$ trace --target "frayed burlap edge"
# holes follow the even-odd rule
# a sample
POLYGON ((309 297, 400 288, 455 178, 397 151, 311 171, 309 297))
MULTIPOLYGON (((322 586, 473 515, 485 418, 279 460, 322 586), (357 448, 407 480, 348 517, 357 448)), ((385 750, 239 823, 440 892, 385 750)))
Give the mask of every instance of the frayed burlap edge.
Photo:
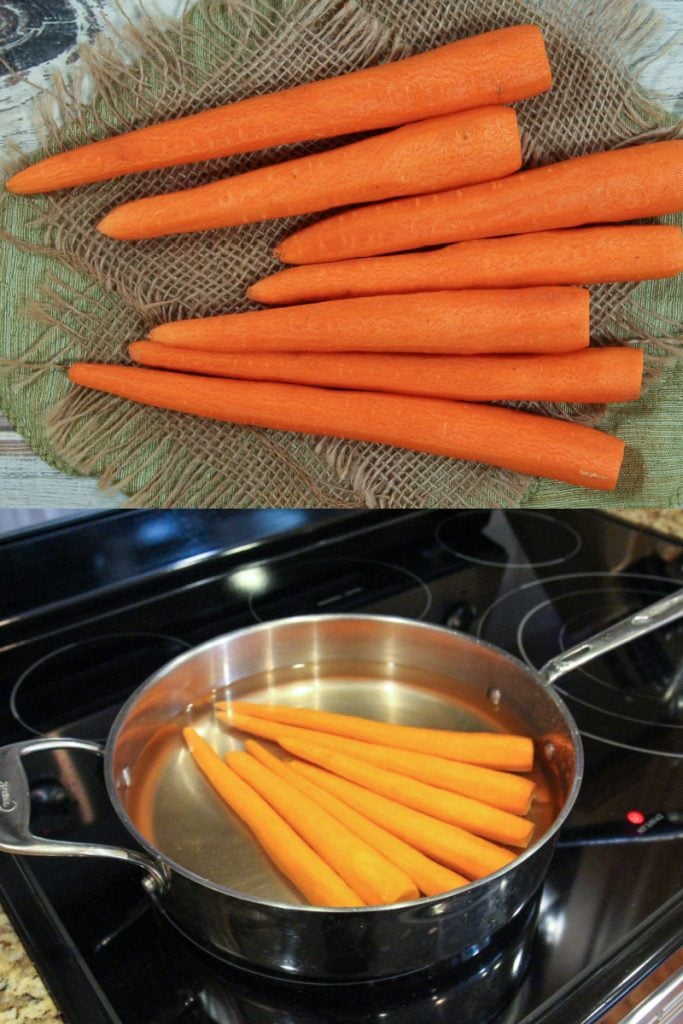
MULTIPOLYGON (((160 431, 156 436, 157 450, 146 455, 146 461, 164 466, 144 482, 140 454, 145 445, 154 447, 154 417, 146 414, 147 429, 139 434, 140 446, 105 449, 102 445, 107 430, 92 430, 93 405, 72 393, 56 404, 49 414, 49 440, 78 472, 99 475, 102 486, 115 485, 132 496, 131 504, 222 507, 230 490, 226 468, 207 464, 204 454, 190 459, 186 466, 174 467, 174 431, 160 431)), ((92 134, 91 111, 98 112, 98 100, 111 96, 126 66, 135 58, 152 62, 160 75, 178 75, 183 33, 193 29, 185 22, 165 22, 163 29, 145 16, 135 24, 129 17, 125 28, 83 50, 83 70, 68 81, 58 77, 54 91, 38 103, 46 152, 65 147, 64 122, 78 137, 87 128, 92 134), (87 108, 82 102, 87 74, 95 80, 87 108)), ((396 470, 392 464, 400 457, 404 473, 406 460, 422 464, 449 461, 375 445, 326 438, 303 440, 323 455, 339 482, 333 495, 293 462, 286 470, 301 473, 305 488, 310 488, 310 504, 325 507, 391 507, 396 505, 396 470)), ((658 320, 658 313, 640 309, 630 287, 625 287, 618 307, 602 325, 600 340, 609 343, 628 338, 657 344, 648 346, 646 387, 651 387, 680 355, 679 325, 672 323, 670 333, 662 329, 661 319, 644 331, 647 318, 658 320)), ((635 67, 638 51, 659 32, 659 18, 638 0, 595 0, 589 12, 624 60, 635 67)), ((454 507, 518 505, 531 484, 530 478, 467 464, 468 476, 454 475, 454 507)), ((641 89, 629 97, 624 131, 636 132, 617 145, 677 135, 680 127, 652 124, 663 112, 641 89)), ((601 408, 552 407, 531 404, 523 407, 593 424, 601 422, 601 408)), ((345 15, 357 15, 357 5, 321 1, 306 8, 313 21, 325 10, 334 11, 351 39, 354 33, 354 17, 346 24, 345 15)), ((249 2, 229 4, 244 16, 242 25, 245 35, 270 27, 249 2)), ((5 371, 23 369, 28 375, 48 373, 49 362, 32 363, 28 350, 20 360, 4 360, 5 371)), ((97 414, 114 424, 121 415, 121 401, 100 395, 97 414)), ((28 315, 60 323, 49 310, 49 301, 35 304, 28 315)), ((225 3, 208 0, 202 5, 209 18, 220 18, 225 3)), ((538 163, 538 154, 525 134, 525 150, 528 164, 538 163)), ((257 431, 263 443, 277 445, 278 431, 257 431)), ((391 56, 400 56, 412 49, 400 39, 400 29, 391 56)), ((155 121, 175 113, 171 96, 167 109, 154 107, 155 121)), ((16 153, 11 170, 27 163, 25 156, 16 153)), ((102 119, 98 134, 110 134, 113 126, 102 119)), ((279 505, 276 492, 271 500, 254 504, 279 505)), ((68 345, 55 354, 55 361, 67 353, 68 345)), ((248 508, 249 500, 239 495, 239 503, 248 508)), ((45 253, 55 254, 49 245, 39 247, 45 253)), ((239 35, 235 42, 243 46, 246 36, 239 35)), ((299 4, 284 5, 293 11, 299 4)), ((429 494, 421 504, 430 505, 429 494)))

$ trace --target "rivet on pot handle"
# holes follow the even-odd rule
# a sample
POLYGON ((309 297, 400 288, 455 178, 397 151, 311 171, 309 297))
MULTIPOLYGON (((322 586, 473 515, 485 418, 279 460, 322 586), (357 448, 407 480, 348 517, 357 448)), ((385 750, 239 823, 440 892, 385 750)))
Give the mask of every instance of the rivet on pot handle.
POLYGON ((149 893, 158 893, 166 887, 166 880, 163 870, 153 859, 142 853, 112 846, 52 840, 34 836, 30 830, 30 789, 21 759, 24 754, 57 749, 73 749, 91 752, 102 756, 105 752, 103 746, 93 741, 63 738, 44 738, 25 741, 0 748, 0 851, 23 855, 104 857, 131 862, 143 868, 147 874, 142 884, 149 893))
POLYGON ((657 628, 675 620, 683 615, 683 588, 658 601, 599 633, 585 642, 575 645, 549 661, 539 671, 546 684, 552 684, 561 676, 587 662, 594 659, 610 650, 625 644, 657 628))

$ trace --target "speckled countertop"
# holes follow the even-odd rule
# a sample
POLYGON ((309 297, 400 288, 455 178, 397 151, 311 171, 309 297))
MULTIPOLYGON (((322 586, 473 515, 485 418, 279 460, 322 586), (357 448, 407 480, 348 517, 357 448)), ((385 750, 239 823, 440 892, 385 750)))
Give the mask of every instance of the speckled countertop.
MULTIPOLYGON (((6 916, 0 907, 0 1024, 28 1024, 35 1021, 44 1024, 60 1024, 63 1020, 46 991, 22 945, 6 916)), ((650 528, 683 540, 683 510, 648 510, 630 510, 617 515, 645 528, 650 528)))

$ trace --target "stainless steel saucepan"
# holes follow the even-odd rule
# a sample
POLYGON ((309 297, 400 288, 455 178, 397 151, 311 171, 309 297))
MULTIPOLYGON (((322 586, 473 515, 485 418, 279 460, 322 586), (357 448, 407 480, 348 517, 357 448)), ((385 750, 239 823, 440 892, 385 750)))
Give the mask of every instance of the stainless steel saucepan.
POLYGON ((573 719, 551 685, 560 675, 683 614, 682 590, 564 653, 536 671, 502 650, 462 633, 398 618, 350 615, 308 616, 268 622, 213 639, 170 662, 133 693, 116 718, 105 746, 78 739, 33 739, 0 749, 0 849, 15 854, 101 856, 131 861, 146 870, 143 884, 160 909, 188 938, 221 958, 259 972, 320 981, 354 981, 395 976, 474 954, 527 906, 546 876, 559 830, 578 796, 583 766, 581 740, 573 719), (522 732, 535 740, 538 795, 532 810, 535 828, 533 843, 503 870, 449 893, 385 907, 334 909, 306 906, 209 787, 184 748, 179 729, 190 723, 221 752, 242 744, 215 717, 214 702, 233 698, 263 700, 317 707, 404 723, 445 728, 522 732), (58 747, 103 754, 107 791, 118 816, 141 849, 133 850, 42 839, 30 834, 30 794, 21 756, 58 747))

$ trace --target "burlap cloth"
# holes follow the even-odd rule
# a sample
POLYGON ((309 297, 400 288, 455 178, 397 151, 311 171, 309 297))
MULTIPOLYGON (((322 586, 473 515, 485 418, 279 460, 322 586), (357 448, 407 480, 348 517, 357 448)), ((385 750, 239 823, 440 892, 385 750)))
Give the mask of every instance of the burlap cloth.
MULTIPOLYGON (((247 284, 277 268, 271 254, 275 242, 312 218, 300 218, 132 244, 112 242, 92 229, 96 221, 117 203, 153 193, 190 187, 257 166, 337 144, 338 140, 289 147, 129 177, 43 197, 17 198, 4 193, 0 208, 3 269, 0 400, 3 411, 43 458, 64 472, 97 475, 103 486, 119 486, 136 505, 171 507, 512 507, 531 504, 660 507, 681 503, 682 428, 680 336, 681 281, 642 285, 606 285, 593 288, 593 339, 600 344, 641 344, 647 351, 647 390, 641 402, 619 407, 525 406, 614 430, 630 442, 621 484, 614 496, 537 480, 485 466, 368 444, 233 426, 150 409, 68 385, 63 368, 75 359, 126 362, 126 344, 163 320, 251 308, 244 295, 247 284)), ((547 40, 555 81, 549 94, 518 104, 528 165, 677 133, 673 120, 637 85, 637 58, 646 42, 658 42, 656 16, 637 0, 230 0, 200 0, 177 22, 150 20, 139 10, 122 32, 111 33, 81 53, 81 74, 59 81, 39 106, 46 153, 171 117, 395 58, 493 28, 528 21, 540 24, 547 40)), ((11 171, 28 163, 27 155, 9 152, 11 171)))

